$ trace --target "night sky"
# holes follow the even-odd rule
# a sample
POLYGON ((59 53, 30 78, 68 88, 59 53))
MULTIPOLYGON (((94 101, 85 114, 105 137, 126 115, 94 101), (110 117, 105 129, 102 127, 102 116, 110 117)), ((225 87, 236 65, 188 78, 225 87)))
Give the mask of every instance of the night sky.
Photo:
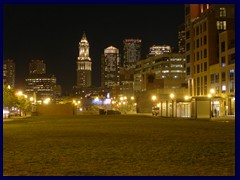
POLYGON ((112 45, 119 49, 121 54, 123 54, 123 39, 128 38, 137 38, 142 39, 142 59, 146 57, 150 46, 155 45, 161 45, 165 44, 177 47, 177 36, 178 26, 184 22, 184 5, 163 5, 159 4, 147 5, 108 5, 104 4, 96 5, 86 5, 81 4, 71 5, 59 5, 55 4, 51 5, 27 5, 22 4, 18 5, 4 5, 4 15, 3 30, 4 36, 3 55, 4 59, 13 59, 16 65, 16 88, 24 88, 25 82, 29 72, 28 68, 29 62, 33 59, 40 59, 45 61, 48 74, 54 74, 57 78, 57 83, 62 86, 63 92, 70 91, 73 85, 76 85, 76 62, 79 50, 78 46, 84 30, 90 45, 90 56, 92 60, 92 82, 94 86, 100 86, 100 67, 101 55, 106 47, 112 45))

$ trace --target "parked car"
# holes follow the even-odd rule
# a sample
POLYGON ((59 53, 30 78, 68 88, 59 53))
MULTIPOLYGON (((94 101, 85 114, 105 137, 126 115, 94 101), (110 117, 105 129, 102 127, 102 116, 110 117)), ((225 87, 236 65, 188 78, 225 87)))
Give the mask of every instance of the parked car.
POLYGON ((152 109, 152 115, 155 116, 159 115, 159 107, 157 106, 153 106, 152 109))

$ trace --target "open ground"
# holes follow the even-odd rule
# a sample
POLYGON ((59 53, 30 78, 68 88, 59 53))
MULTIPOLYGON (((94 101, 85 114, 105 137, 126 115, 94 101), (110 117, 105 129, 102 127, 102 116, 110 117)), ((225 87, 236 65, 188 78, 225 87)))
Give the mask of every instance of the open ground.
POLYGON ((50 116, 48 117, 32 117, 10 121, 3 122, 3 176, 33 176, 37 175, 44 176, 135 176, 230 176, 235 175, 235 121, 209 121, 201 120, 161 118, 157 117, 133 115, 83 115, 79 116, 59 117, 50 116))

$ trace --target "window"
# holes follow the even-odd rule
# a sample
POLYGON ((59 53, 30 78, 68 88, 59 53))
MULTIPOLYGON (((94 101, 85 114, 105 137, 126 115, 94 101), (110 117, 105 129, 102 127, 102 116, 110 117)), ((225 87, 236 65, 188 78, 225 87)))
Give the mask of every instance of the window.
POLYGON ((224 55, 221 59, 221 66, 224 67, 226 66, 225 57, 224 55))
POLYGON ((186 39, 189 39, 190 37, 190 31, 187 31, 186 34, 186 39))
POLYGON ((196 43, 196 47, 199 48, 199 39, 197 39, 196 43))
POLYGON ((204 71, 207 71, 207 62, 204 62, 204 71))
POLYGON ((230 56, 229 54, 229 60, 228 64, 230 65, 231 64, 235 64, 235 54, 231 54, 230 56))
POLYGON ((232 70, 229 70, 229 80, 231 80, 229 81, 234 80, 234 69, 230 69, 232 70))
POLYGON ((190 75, 190 67, 187 67, 187 73, 186 71, 187 75, 190 75))
POLYGON ((224 52, 225 50, 225 42, 221 42, 221 52, 224 52))
POLYGON ((186 62, 189 63, 190 63, 190 55, 187 55, 186 58, 186 62))
POLYGON ((219 9, 219 16, 222 17, 226 17, 226 8, 222 7, 219 9))
POLYGON ((215 82, 215 74, 211 74, 211 84, 214 84, 215 82))
POLYGON ((222 72, 222 81, 226 81, 226 79, 225 72, 222 72))
POLYGON ((204 76, 204 85, 207 85, 207 76, 204 76))
POLYGON ((197 62, 199 59, 199 52, 197 52, 197 62))
POLYGON ((215 83, 219 83, 219 73, 215 73, 215 83))
POLYGON ((189 51, 190 49, 190 43, 187 43, 186 46, 186 51, 189 51))
POLYGON ((207 43, 207 38, 208 37, 204 36, 204 45, 208 44, 207 43))
POLYGON ((226 92, 226 85, 224 83, 222 86, 222 93, 226 92))
POLYGON ((207 27, 206 22, 204 22, 203 25, 203 32, 207 31, 206 30, 206 25, 207 27))
POLYGON ((204 49, 204 58, 207 58, 207 49, 204 49))
POLYGON ((199 26, 197 26, 196 29, 196 35, 199 35, 199 26))
POLYGON ((200 71, 200 68, 198 64, 197 66, 197 73, 201 72, 200 71))
POLYGON ((226 30, 226 21, 217 21, 216 24, 217 22, 216 26, 217 24, 217 30, 226 30))

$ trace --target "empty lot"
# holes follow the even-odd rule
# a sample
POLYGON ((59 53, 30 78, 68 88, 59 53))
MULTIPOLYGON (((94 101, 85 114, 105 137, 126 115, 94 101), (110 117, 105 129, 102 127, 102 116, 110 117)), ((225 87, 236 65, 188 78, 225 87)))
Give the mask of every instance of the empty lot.
POLYGON ((214 175, 218 176, 235 175, 235 121, 207 121, 183 119, 159 118, 148 116, 126 115, 111 115, 107 116, 93 115, 83 115, 81 116, 57 117, 33 117, 4 122, 3 127, 3 175, 8 176, 16 176, 23 175, 32 176, 36 175, 49 176, 53 175, 66 176, 142 176, 189 176, 214 175))

